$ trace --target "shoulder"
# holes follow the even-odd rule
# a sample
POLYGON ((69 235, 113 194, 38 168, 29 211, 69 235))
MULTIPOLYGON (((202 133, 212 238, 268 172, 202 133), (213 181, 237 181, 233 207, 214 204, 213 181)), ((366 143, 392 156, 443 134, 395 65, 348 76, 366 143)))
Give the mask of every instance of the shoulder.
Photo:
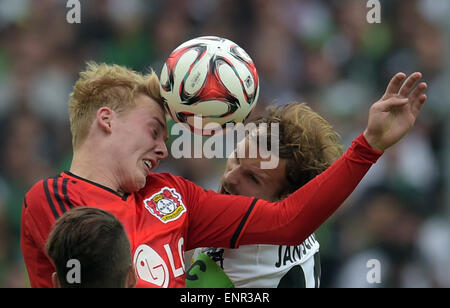
POLYGON ((152 183, 159 182, 163 182, 172 183, 176 184, 183 183, 187 180, 179 176, 177 176, 167 172, 164 172, 160 173, 151 173, 147 178, 147 184, 145 185, 152 185, 152 183))
POLYGON ((22 218, 22 228, 26 225, 32 226, 39 229, 44 226, 51 225, 59 215, 54 199, 54 184, 60 176, 58 174, 57 176, 46 178, 35 183, 26 194, 23 201, 22 218), (38 225, 35 224, 39 221, 38 225))
POLYGON ((26 194, 24 198, 24 206, 27 212, 33 212, 35 216, 40 213, 50 213, 55 219, 63 213, 70 208, 73 207, 72 198, 69 198, 70 192, 72 190, 70 184, 71 183, 70 178, 63 173, 62 173, 55 176, 46 178, 36 182, 26 194))
POLYGON ((147 191, 152 190, 159 187, 169 186, 170 187, 177 188, 183 191, 191 190, 198 186, 186 179, 180 176, 172 175, 174 174, 163 172, 165 173, 153 173, 148 176, 147 179, 146 185, 143 190, 147 191))
POLYGON ((61 175, 57 175, 57 176, 45 178, 40 180, 34 184, 26 194, 24 203, 25 202, 28 204, 38 203, 35 201, 40 201, 44 200, 52 193, 53 189, 53 185, 54 181, 61 175))
POLYGON ((50 194, 56 189, 61 190, 66 190, 68 186, 68 182, 70 181, 70 177, 63 172, 59 174, 45 178, 35 183, 26 194, 26 197, 32 198, 36 197, 40 197, 44 196, 45 197, 50 194))

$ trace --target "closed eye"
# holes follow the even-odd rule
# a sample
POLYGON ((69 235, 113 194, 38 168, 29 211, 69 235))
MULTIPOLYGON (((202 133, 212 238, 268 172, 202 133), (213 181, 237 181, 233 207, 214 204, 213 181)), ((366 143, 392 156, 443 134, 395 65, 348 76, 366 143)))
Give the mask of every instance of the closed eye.
POLYGON ((162 136, 164 140, 164 142, 167 142, 168 140, 168 136, 167 132, 166 127, 158 118, 155 117, 151 119, 148 125, 150 126, 153 137, 156 139, 162 136), (156 126, 155 124, 156 121, 156 126))
POLYGON ((248 174, 248 176, 252 182, 257 183, 255 184, 259 184, 259 180, 252 174, 248 174))

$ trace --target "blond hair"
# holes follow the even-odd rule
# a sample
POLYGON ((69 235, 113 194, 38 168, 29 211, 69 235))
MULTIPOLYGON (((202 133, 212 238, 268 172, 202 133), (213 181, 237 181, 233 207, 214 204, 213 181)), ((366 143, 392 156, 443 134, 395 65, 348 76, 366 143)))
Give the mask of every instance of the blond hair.
POLYGON ((267 123, 268 129, 274 123, 279 123, 279 158, 287 159, 286 170, 286 177, 288 184, 280 193, 280 197, 293 192, 308 182, 316 176, 325 170, 336 160, 342 155, 342 147, 339 143, 339 136, 328 122, 304 103, 292 102, 286 105, 278 107, 269 107, 264 115, 255 121, 257 123, 267 123))
POLYGON ((73 148, 76 149, 84 141, 88 134, 98 109, 102 107, 108 107, 117 112, 123 112, 132 109, 135 105, 135 98, 140 94, 144 94, 155 100, 164 109, 160 91, 159 80, 156 74, 152 70, 147 76, 117 65, 98 64, 93 62, 89 62, 85 71, 80 73, 80 77, 75 84, 69 100, 69 114, 73 148))

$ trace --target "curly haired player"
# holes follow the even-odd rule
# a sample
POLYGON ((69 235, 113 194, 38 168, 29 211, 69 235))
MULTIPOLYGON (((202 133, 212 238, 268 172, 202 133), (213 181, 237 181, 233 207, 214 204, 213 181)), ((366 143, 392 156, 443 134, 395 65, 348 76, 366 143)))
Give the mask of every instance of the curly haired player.
MULTIPOLYGON (((275 124, 279 125, 278 151, 280 160, 276 169, 264 169, 260 167, 262 158, 239 158, 235 150, 228 159, 219 193, 250 196, 271 201, 279 201, 295 191, 324 171, 342 155, 342 146, 338 143, 339 137, 329 123, 304 103, 293 102, 284 106, 271 108, 255 123, 266 123, 268 128, 275 124)), ((197 249, 194 255, 195 260, 186 275, 186 286, 191 287, 255 287, 259 288, 290 287, 319 287, 321 274, 319 251, 320 244, 312 233, 302 244, 296 246, 274 245, 242 245, 238 249, 216 248, 197 249)), ((258 136, 265 133, 255 128, 237 147, 249 147, 251 143, 258 142, 259 137, 267 138, 268 144, 270 132, 265 136, 258 136)))

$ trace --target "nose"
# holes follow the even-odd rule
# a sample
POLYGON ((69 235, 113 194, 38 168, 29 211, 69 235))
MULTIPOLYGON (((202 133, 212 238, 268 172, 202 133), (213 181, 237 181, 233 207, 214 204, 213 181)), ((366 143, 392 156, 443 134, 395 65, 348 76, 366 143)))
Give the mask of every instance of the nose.
POLYGON ((239 166, 236 166, 232 167, 225 172, 223 179, 224 184, 232 190, 235 194, 237 187, 239 187, 239 183, 241 178, 239 175, 239 166))
POLYGON ((156 154, 158 159, 160 160, 164 159, 168 157, 168 150, 166 145, 165 142, 160 142, 156 148, 155 152, 156 154))

